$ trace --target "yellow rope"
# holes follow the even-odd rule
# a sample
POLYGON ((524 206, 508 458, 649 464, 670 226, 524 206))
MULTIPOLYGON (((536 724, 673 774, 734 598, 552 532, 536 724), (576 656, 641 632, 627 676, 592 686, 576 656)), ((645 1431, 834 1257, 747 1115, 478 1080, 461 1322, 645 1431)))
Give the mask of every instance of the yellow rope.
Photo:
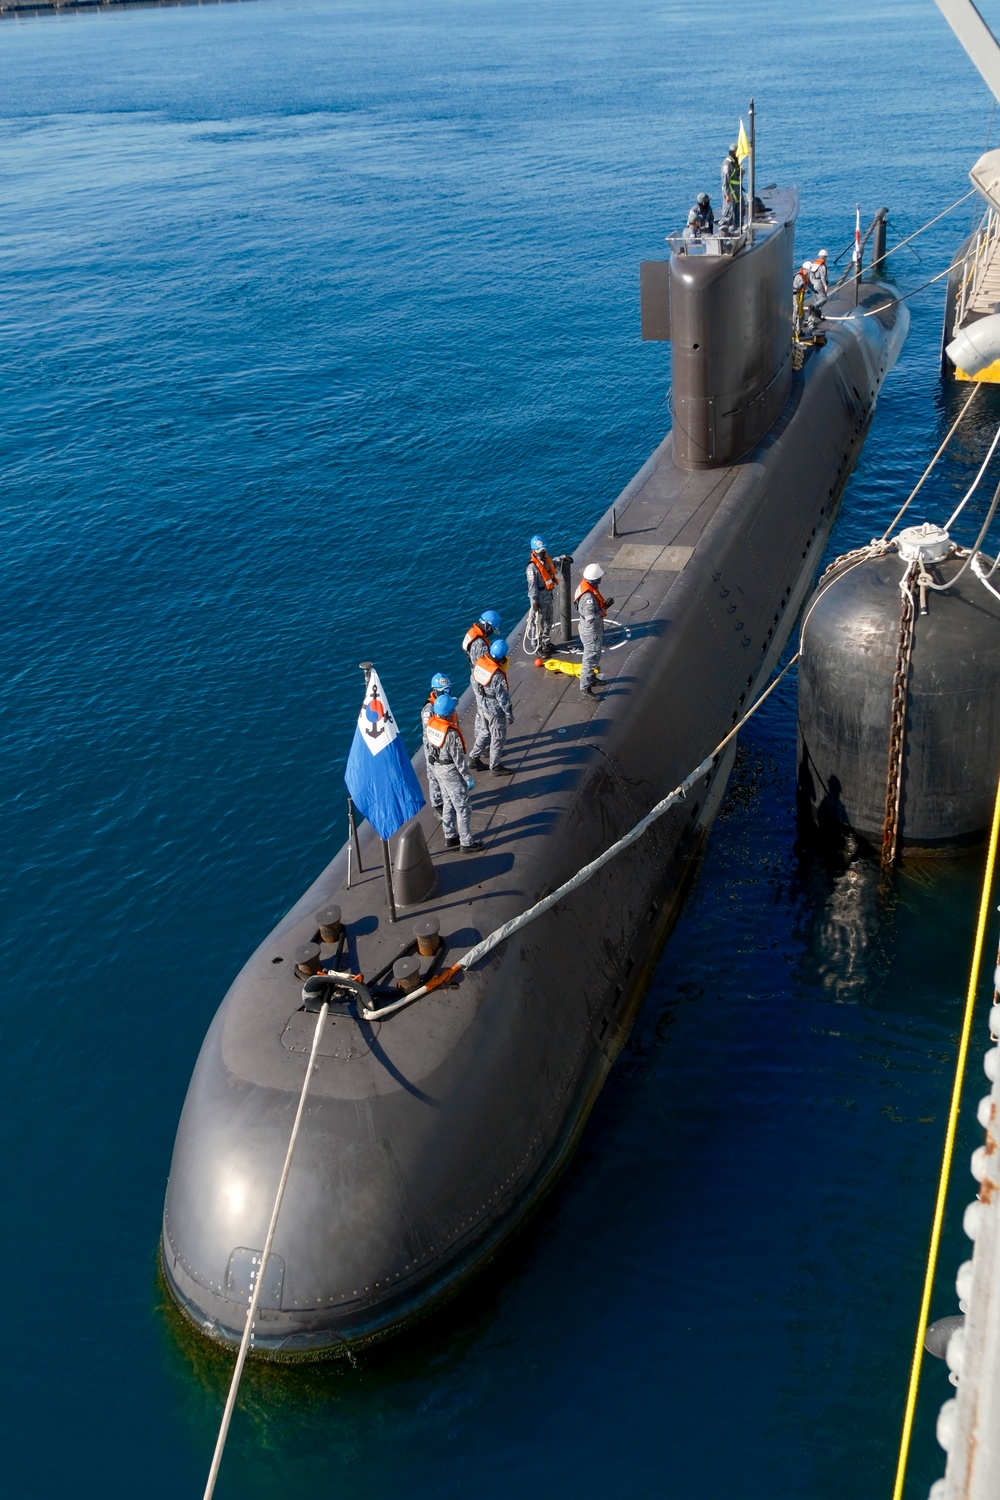
POLYGON ((997 792, 985 871, 962 1029, 958 1052, 926 1270, 910 1373, 910 1379, 892 1500, 901 1500, 917 1398, 925 1335, 936 1268, 947 1192, 953 1155, 961 1095, 990 900, 1000 827, 1000 782, 997 792))

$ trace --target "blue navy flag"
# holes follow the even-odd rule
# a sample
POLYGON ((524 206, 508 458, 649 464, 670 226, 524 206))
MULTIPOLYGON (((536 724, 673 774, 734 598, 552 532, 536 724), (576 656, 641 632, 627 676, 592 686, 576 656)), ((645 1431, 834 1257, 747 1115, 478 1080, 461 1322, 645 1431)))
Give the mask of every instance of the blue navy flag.
POLYGON ((345 782, 355 805, 369 821, 383 840, 387 840, 426 804, 404 744, 375 670, 371 670, 345 773, 345 782))

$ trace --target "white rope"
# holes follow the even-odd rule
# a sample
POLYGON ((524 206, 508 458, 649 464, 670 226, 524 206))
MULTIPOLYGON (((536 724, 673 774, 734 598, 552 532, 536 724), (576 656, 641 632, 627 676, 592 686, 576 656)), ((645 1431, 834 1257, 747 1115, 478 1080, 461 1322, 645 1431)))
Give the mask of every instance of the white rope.
POLYGON ((882 541, 886 540, 914 499, 950 442, 971 405, 983 388, 982 384, 975 384, 972 390, 951 427, 907 499, 883 534, 882 541))
POLYGON ((980 559, 978 553, 974 556, 971 566, 971 570, 989 592, 1000 600, 1000 592, 988 581, 997 567, 997 563, 1000 559, 1000 553, 988 573, 983 574, 980 559))
POLYGON ((928 589, 938 592, 944 592, 954 587, 976 557, 990 527, 1000 502, 1000 483, 998 483, 984 521, 974 542, 968 550, 955 547, 955 555, 965 559, 958 571, 945 583, 934 583, 924 569, 917 581, 922 589, 928 589))
POLYGON ((437 984, 424 985, 391 1004, 376 1010, 361 1010, 362 1018, 370 1021, 388 1016, 422 998, 459 969, 466 970, 485 956, 507 938, 537 919, 581 886, 622 851, 638 840, 650 826, 684 798, 698 780, 707 775, 723 750, 770 695, 798 659, 797 652, 742 717, 698 766, 628 832, 564 884, 519 915, 502 925, 471 949, 442 975, 437 984))
POLYGON ((264 1244, 249 1306, 244 1330, 204 1494, 204 1500, 212 1500, 240 1382, 252 1335, 253 1324, 260 1298, 265 1273, 298 1134, 311 1081, 322 1028, 329 1010, 329 1002, 324 1002, 318 1016, 305 1077, 264 1244))
POLYGON ((1000 425, 975 479, 960 503, 945 524, 944 530, 950 531, 953 524, 978 486, 993 455, 1000 440, 1000 425))
POLYGON ((537 655, 540 637, 540 627, 541 623, 540 612, 537 605, 531 604, 528 619, 522 638, 522 648, 526 656, 533 657, 537 655))

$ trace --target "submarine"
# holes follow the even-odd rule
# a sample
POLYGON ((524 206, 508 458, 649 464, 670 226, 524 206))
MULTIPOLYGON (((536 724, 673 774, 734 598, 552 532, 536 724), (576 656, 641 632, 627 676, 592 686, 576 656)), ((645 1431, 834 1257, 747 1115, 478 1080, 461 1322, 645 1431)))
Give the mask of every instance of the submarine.
MULTIPOLYGON (((540 669, 520 648, 526 621, 508 633, 514 726, 504 754, 512 776, 480 779, 471 798, 477 853, 449 849, 428 806, 396 838, 396 905, 391 908, 379 838, 365 823, 261 944, 226 993, 203 1041, 180 1118, 167 1186, 160 1245, 162 1270, 173 1298, 198 1330, 226 1347, 240 1344, 256 1279, 261 1283, 251 1354, 279 1360, 338 1356, 391 1335, 428 1314, 470 1280, 520 1227, 565 1167, 635 1018, 650 975, 684 900, 733 764, 735 743, 708 759, 770 678, 810 586, 883 382, 906 337, 909 313, 888 288, 856 273, 831 293, 819 336, 802 339, 793 329, 792 281, 798 197, 794 188, 755 191, 751 180, 737 222, 700 238, 669 237, 669 258, 643 263, 640 280, 644 339, 672 342, 672 428, 572 555, 573 573, 599 562, 614 602, 599 697, 581 695, 577 677, 540 669), (570 879, 703 763, 710 767, 680 802, 599 872, 457 979, 400 1006, 376 1000, 393 973, 402 987, 448 968, 472 946, 570 879), (358 977, 335 996, 319 1037, 309 1095, 267 1265, 259 1265, 320 1009, 304 975, 319 965, 358 977)), ((574 659, 567 568, 562 569, 557 654, 574 659)), ((466 690, 458 711, 468 741, 475 703, 466 690)), ((426 789, 422 754, 413 765, 426 789)))

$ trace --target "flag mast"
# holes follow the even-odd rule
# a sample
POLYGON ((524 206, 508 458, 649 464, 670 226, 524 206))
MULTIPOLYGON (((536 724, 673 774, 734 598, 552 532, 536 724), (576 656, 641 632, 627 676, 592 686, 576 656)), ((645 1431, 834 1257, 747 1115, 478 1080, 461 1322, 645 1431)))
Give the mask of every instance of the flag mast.
POLYGON ((749 121, 750 125, 749 138, 748 192, 749 202, 749 216, 748 221, 750 233, 750 242, 753 243, 753 227, 755 188, 755 106, 754 101, 752 97, 749 102, 749 121))
MULTIPOLYGON (((380 836, 380 840, 382 847, 387 906, 391 923, 395 923, 397 918, 394 895, 390 854, 388 841, 380 836)), ((366 693, 368 688, 373 665, 372 661, 364 661, 358 664, 365 676, 366 693)), ((350 819, 353 828, 353 801, 349 798, 350 819)), ((359 866, 361 862, 360 847, 357 846, 357 855, 359 866)), ((357 836, 355 827, 355 841, 357 836)))

